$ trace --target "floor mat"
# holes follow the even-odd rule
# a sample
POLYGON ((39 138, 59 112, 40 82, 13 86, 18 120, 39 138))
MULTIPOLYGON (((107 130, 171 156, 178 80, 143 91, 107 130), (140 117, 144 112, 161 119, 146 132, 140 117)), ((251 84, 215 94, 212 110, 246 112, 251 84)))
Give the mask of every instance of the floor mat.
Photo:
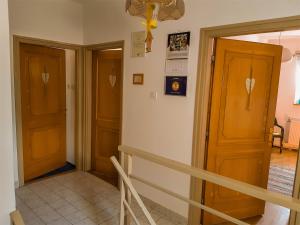
POLYGON ((271 165, 270 167, 268 185, 268 190, 283 194, 285 195, 292 196, 294 182, 295 174, 295 170, 290 169, 286 168, 282 168, 277 166, 273 166, 271 165))
POLYGON ((68 162, 66 162, 66 164, 64 166, 52 171, 50 171, 50 172, 40 176, 35 179, 38 179, 43 178, 55 175, 62 173, 63 173, 77 169, 76 168, 76 166, 68 162))

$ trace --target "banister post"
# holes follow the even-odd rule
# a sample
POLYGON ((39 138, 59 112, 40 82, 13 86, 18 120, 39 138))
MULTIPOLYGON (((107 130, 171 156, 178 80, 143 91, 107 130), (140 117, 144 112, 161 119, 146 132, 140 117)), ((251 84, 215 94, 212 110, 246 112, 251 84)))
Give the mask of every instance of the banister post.
MULTIPOLYGON (((121 164, 125 172, 128 177, 132 174, 132 156, 123 152, 121 152, 121 164)), ((128 187, 125 184, 125 198, 129 206, 131 206, 131 193, 128 187)), ((124 225, 130 225, 131 223, 130 213, 129 213, 127 209, 125 209, 125 214, 124 225)))

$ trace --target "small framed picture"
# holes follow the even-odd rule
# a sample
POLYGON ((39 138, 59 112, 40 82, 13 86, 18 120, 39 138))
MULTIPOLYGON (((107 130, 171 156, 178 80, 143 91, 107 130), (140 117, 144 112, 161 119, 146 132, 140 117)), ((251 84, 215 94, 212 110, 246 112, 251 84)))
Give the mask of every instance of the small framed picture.
POLYGON ((138 73, 140 74, 133 74, 133 84, 136 85, 143 85, 144 81, 144 74, 138 73))
POLYGON ((190 32, 181 32, 183 33, 179 33, 169 34, 168 37, 167 58, 168 59, 184 59, 188 58, 189 54, 190 40, 190 32))
POLYGON ((182 96, 186 96, 187 88, 187 76, 166 76, 165 85, 165 94, 168 95, 182 96))

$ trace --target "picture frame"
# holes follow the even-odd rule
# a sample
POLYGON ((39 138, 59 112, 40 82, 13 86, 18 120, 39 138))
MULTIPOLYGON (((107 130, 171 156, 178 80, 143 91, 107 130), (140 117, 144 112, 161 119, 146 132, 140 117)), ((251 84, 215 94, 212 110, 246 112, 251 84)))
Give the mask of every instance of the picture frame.
POLYGON ((167 53, 167 59, 187 59, 189 55, 190 41, 190 36, 191 36, 190 32, 183 32, 179 33, 168 34, 167 53))
POLYGON ((133 84, 136 85, 143 85, 144 83, 144 74, 140 73, 136 73, 138 74, 133 74, 133 84))
POLYGON ((187 76, 166 76, 165 79, 165 95, 182 96, 186 96, 187 94, 187 76))

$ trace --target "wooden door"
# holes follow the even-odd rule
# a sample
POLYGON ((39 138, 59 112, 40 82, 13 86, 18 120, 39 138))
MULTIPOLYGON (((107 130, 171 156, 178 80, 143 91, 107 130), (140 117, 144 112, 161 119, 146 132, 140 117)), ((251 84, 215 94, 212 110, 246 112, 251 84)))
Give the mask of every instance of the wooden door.
POLYGON ((118 179, 117 172, 110 160, 110 156, 116 156, 118 159, 118 146, 120 142, 121 110, 122 76, 122 51, 112 50, 110 51, 94 51, 92 56, 93 60, 93 85, 92 92, 93 90, 92 113, 92 172, 101 178, 117 186, 118 179))
POLYGON ((66 110, 65 69, 65 53, 63 50, 26 44, 21 44, 20 53, 21 94, 23 151, 24 175, 24 180, 27 181, 37 177, 64 165, 66 161, 66 110))
MULTIPOLYGON (((274 121, 281 62, 282 46, 224 39, 216 39, 216 58, 213 77, 210 118, 209 120, 208 141, 206 159, 206 169, 213 172, 248 183, 259 186, 263 188, 267 188, 268 175, 271 151, 271 144, 270 133, 272 130, 274 121)), ((246 218, 264 214, 265 202, 219 186, 206 182, 205 187, 204 198, 205 204, 230 215, 237 218, 246 218)), ((221 223, 222 220, 207 213, 204 213, 204 225, 221 223)))

